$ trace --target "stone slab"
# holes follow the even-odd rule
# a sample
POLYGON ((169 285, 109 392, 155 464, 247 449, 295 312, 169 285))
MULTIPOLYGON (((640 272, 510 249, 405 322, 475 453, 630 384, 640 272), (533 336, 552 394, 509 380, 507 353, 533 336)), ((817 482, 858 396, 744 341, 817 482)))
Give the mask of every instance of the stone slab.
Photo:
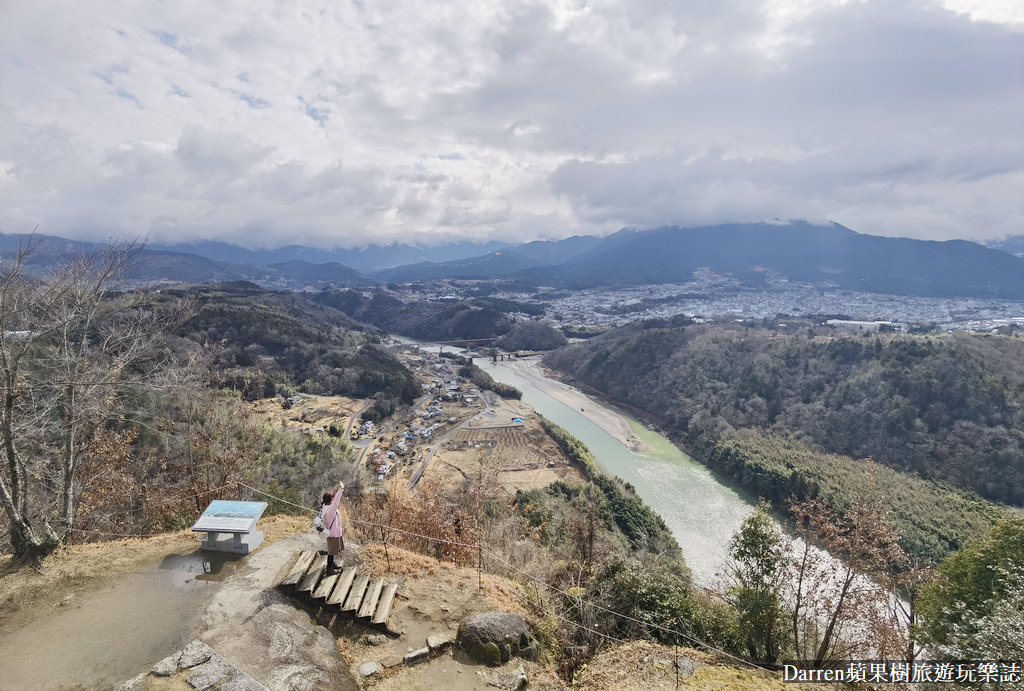
POLYGON ((428 658, 430 654, 430 647, 425 647, 420 649, 412 651, 404 656, 403 660, 406 665, 414 665, 428 658))
POLYGON ((193 668, 193 673, 187 678, 188 684, 198 691, 205 691, 218 683, 226 680, 237 672, 236 668, 220 656, 215 654, 206 662, 193 668))
POLYGON ((390 669, 399 665, 403 664, 403 658, 393 655, 388 657, 387 657, 381 661, 381 665, 386 669, 390 669))
POLYGON ((495 672, 488 678, 487 685, 506 691, 519 691, 527 687, 528 679, 523 666, 519 665, 517 669, 513 672, 505 672, 501 671, 495 672))
POLYGON ((360 664, 359 671, 360 676, 364 678, 378 674, 381 670, 380 666, 377 662, 371 661, 360 664))
POLYGON ((446 632, 444 633, 437 633, 428 635, 426 641, 429 648, 434 652, 438 652, 446 648, 451 645, 453 641, 452 633, 446 632))
POLYGON ((192 640, 181 653, 178 663, 178 669, 188 669, 207 662, 215 653, 212 648, 201 641, 197 640, 192 640))
POLYGON ((239 673, 221 685, 217 691, 267 691, 266 688, 244 673, 239 673))
POLYGON ((182 652, 180 651, 165 658, 156 664, 151 670, 152 674, 163 677, 171 676, 178 670, 179 662, 182 652))

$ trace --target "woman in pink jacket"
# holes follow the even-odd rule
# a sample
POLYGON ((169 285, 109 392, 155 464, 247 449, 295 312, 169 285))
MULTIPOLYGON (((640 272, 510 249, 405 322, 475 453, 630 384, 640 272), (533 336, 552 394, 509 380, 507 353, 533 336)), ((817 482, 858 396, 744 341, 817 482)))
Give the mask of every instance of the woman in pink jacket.
POLYGON ((327 574, 334 573, 341 569, 335 565, 335 558, 344 548, 344 543, 342 535, 342 522, 339 507, 344 488, 344 483, 340 482, 337 492, 324 492, 322 499, 322 506, 320 516, 327 534, 327 574))

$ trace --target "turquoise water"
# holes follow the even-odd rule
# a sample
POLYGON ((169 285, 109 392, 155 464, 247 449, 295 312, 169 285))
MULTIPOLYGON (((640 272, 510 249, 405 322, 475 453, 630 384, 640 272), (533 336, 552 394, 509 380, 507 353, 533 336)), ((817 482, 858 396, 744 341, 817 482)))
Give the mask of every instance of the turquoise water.
MULTIPOLYGON (((583 415, 535 386, 530 379, 504 364, 491 362, 479 357, 475 362, 488 372, 495 380, 515 386, 523 392, 523 401, 582 441, 591 451, 601 469, 632 484, 641 498, 663 518, 681 546, 685 559, 698 583, 707 586, 717 583, 725 565, 729 540, 753 509, 752 498, 726 484, 706 468, 689 457, 667 439, 618 410, 629 421, 634 434, 646 447, 644 452, 636 453, 583 415)), ((593 398, 587 405, 608 407, 593 398)))

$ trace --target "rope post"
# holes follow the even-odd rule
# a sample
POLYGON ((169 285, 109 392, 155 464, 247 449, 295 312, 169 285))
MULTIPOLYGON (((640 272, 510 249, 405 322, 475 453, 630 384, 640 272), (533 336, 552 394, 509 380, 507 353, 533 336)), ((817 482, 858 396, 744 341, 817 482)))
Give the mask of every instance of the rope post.
POLYGON ((436 544, 437 559, 439 564, 441 563, 442 559, 442 544, 439 540, 436 544))
POLYGON ((478 590, 482 590, 482 547, 478 542, 478 590))
POLYGON ((387 542, 383 525, 380 522, 378 516, 378 525, 380 529, 381 534, 381 538, 383 543, 388 566, 388 572, 390 573, 392 570, 388 548, 387 542))

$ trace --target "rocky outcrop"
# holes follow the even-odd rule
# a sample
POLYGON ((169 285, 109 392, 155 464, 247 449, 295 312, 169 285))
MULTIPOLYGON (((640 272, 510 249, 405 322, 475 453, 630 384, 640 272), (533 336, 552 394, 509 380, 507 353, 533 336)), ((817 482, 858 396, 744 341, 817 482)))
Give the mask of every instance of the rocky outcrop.
POLYGON ((319 547, 323 538, 307 533, 292 536, 262 547, 246 557, 249 568, 237 572, 223 582, 200 620, 203 638, 230 660, 243 661, 247 672, 272 691, 310 691, 321 688, 357 691, 359 687, 337 649, 334 636, 323 626, 312 624, 308 613, 296 607, 274 587, 289 558, 301 549, 319 547))
POLYGON ((158 662, 149 672, 140 675, 122 685, 119 691, 134 691, 151 687, 146 677, 170 677, 178 675, 195 691, 207 691, 215 686, 222 691, 266 691, 265 687, 254 680, 216 652, 202 641, 192 640, 186 648, 158 662))
POLYGON ((529 625, 520 614, 502 612, 489 612, 468 617, 461 622, 455 644, 473 659, 493 666, 497 666, 509 661, 513 655, 535 660, 537 653, 537 645, 529 625))

